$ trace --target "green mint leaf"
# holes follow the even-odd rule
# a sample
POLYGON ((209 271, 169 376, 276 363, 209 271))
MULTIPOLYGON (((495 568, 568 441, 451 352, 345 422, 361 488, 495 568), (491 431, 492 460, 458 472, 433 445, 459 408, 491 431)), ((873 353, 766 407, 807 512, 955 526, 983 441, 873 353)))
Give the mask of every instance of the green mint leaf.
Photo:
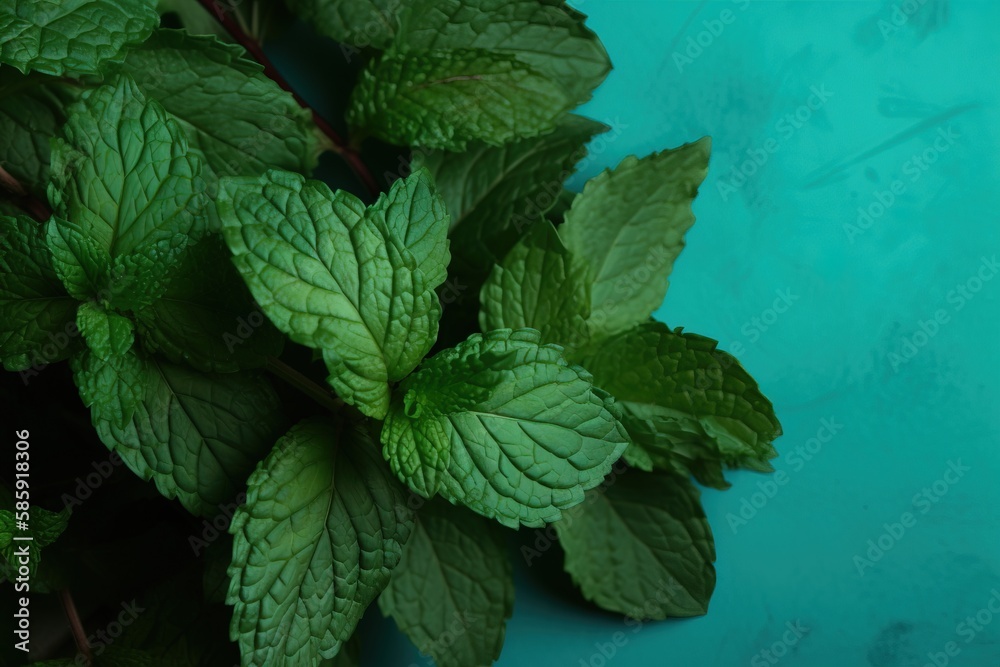
POLYGON ((7 0, 0 8, 0 63, 8 64, 25 73, 32 70, 58 76, 75 76, 101 73, 106 64, 120 61, 125 47, 143 42, 159 23, 155 0, 62 0, 56 3, 37 0, 7 0))
POLYGON ((103 306, 94 302, 86 302, 81 304, 77 312, 77 325, 89 349, 96 355, 102 359, 125 354, 132 346, 134 342, 134 333, 132 321, 114 312, 105 310, 103 306))
POLYGON ((401 24, 395 46, 401 51, 419 53, 436 50, 474 48, 513 56, 547 78, 551 85, 564 90, 573 107, 585 103, 611 70, 611 64, 604 48, 597 36, 584 25, 585 15, 569 7, 561 0, 416 0, 407 3, 407 11, 401 15, 401 24))
POLYGON ((69 107, 69 118, 64 129, 65 140, 54 140, 52 156, 52 183, 49 189, 49 197, 57 216, 78 225, 84 236, 105 250, 113 258, 182 234, 194 237, 204 231, 205 219, 202 213, 204 198, 200 159, 188 151, 187 142, 180 127, 157 102, 146 98, 131 78, 121 75, 111 83, 88 93, 81 102, 69 107))
POLYGON ((11 68, 0 68, 0 166, 32 193, 43 196, 49 179, 50 139, 56 135, 60 126, 65 120, 65 107, 73 98, 72 85, 55 78, 38 75, 24 75, 11 68))
POLYGON ((586 265, 572 257, 566 249, 553 226, 546 220, 540 220, 492 271, 481 291, 479 322, 484 331, 503 328, 532 328, 540 330, 543 341, 577 347, 584 345, 589 339, 587 320, 590 313, 590 279, 586 265))
POLYGON ((143 355, 134 350, 105 360, 90 352, 72 358, 75 379, 83 400, 91 410, 93 424, 105 445, 116 451, 131 470, 144 479, 152 479, 163 496, 178 499, 185 508, 198 515, 213 516, 242 489, 247 476, 266 451, 281 420, 278 397, 265 377, 250 373, 206 374, 143 355))
POLYGON ((280 355, 284 339, 253 302, 246 286, 233 266, 228 251, 217 237, 209 236, 187 249, 163 296, 137 312, 137 323, 143 343, 147 349, 161 353, 174 363, 186 363, 198 370, 209 372, 227 372, 263 366, 267 357, 280 355))
POLYGON ((604 488, 594 493, 578 511, 555 525, 565 556, 565 568, 586 597, 605 609, 639 619, 664 619, 668 617, 685 617, 705 614, 716 582, 714 540, 699 499, 700 493, 688 480, 672 474, 631 471, 610 479, 604 488))
POLYGON ((67 358, 70 353, 71 336, 75 333, 75 313, 78 302, 67 294, 52 265, 52 258, 45 244, 44 234, 39 223, 24 216, 10 217, 0 215, 0 359, 7 370, 25 370, 35 364, 42 365, 67 358))
POLYGON ((129 51, 120 70, 132 76, 145 95, 156 100, 174 117, 185 132, 191 148, 199 151, 212 171, 219 176, 257 176, 272 167, 308 173, 315 167, 319 153, 319 135, 308 110, 301 108, 293 97, 264 74, 261 66, 246 57, 243 48, 221 42, 213 36, 194 36, 178 30, 158 30, 141 46, 129 51))
POLYGON ((390 143, 421 146, 457 151, 464 150, 468 141, 477 140, 493 145, 501 145, 516 138, 536 136, 550 131, 561 116, 573 107, 563 91, 551 86, 549 80, 513 56, 468 49, 464 50, 422 52, 414 56, 392 52, 381 56, 363 71, 352 96, 348 114, 349 124, 390 143))
POLYGON ((536 222, 561 193, 564 181, 573 173, 575 165, 585 154, 585 145, 594 135, 606 131, 606 125, 570 114, 549 134, 496 147, 477 142, 462 153, 434 152, 415 152, 413 168, 427 167, 452 216, 452 245, 454 257, 448 271, 453 275, 457 273, 479 285, 488 274, 490 266, 504 256, 523 234, 524 229, 536 222))
POLYGON ((558 346, 542 345, 537 330, 499 330, 475 336, 428 359, 419 370, 401 383, 381 433, 385 456, 394 472, 417 493, 428 498, 437 493, 508 526, 537 526, 559 519, 562 510, 581 502, 585 491, 600 483, 627 445, 627 434, 615 415, 609 395, 592 386, 590 374, 566 361, 558 346))
POLYGON ((352 635, 364 612, 389 581, 414 522, 402 487, 391 477, 379 457, 374 443, 364 430, 313 419, 298 424, 276 443, 271 453, 250 477, 246 504, 237 510, 230 528, 234 541, 228 602, 235 607, 230 637, 240 644, 243 666, 264 665, 276 667, 317 664, 321 658, 332 658, 352 635))
POLYGON ((594 376, 596 384, 616 397, 634 441, 626 453, 626 461, 646 469, 654 468, 690 472, 703 483, 722 488, 728 487, 720 473, 723 465, 761 471, 773 470, 768 460, 777 455, 772 443, 782 432, 770 402, 760 391, 756 383, 734 357, 718 349, 716 340, 674 330, 659 322, 649 322, 595 346, 579 360, 594 376))
POLYGON ((70 516, 69 507, 57 514, 36 506, 30 506, 27 519, 28 531, 17 528, 22 512, 15 512, 11 501, 10 508, 0 509, 0 578, 12 581, 18 576, 18 568, 21 556, 17 555, 20 546, 29 545, 28 560, 29 578, 34 578, 40 564, 43 549, 57 540, 67 527, 70 516), (32 541, 16 540, 15 537, 30 537, 32 541))
POLYGON ((347 48, 354 50, 370 47, 381 49, 387 48, 391 44, 393 36, 398 28, 398 11, 402 4, 402 0, 286 0, 287 6, 302 20, 320 33, 340 42, 347 48))
POLYGON ((647 319, 663 302, 674 261, 684 247, 684 235, 694 222, 691 204, 707 172, 710 140, 706 139, 642 158, 626 157, 614 170, 606 170, 588 182, 567 213, 560 233, 571 253, 589 264, 594 280, 592 291, 591 328, 594 334, 611 335, 647 319))
POLYGON ((53 268, 70 295, 81 301, 96 297, 104 299, 108 296, 107 288, 109 284, 112 260, 106 248, 88 234, 81 226, 54 216, 45 224, 46 243, 51 255, 53 268))
POLYGON ((359 199, 341 190, 334 194, 325 184, 286 172, 271 171, 260 179, 226 179, 218 204, 226 238, 238 268, 256 300, 274 324, 294 341, 321 350, 330 373, 329 382, 342 398, 370 416, 383 419, 389 404, 389 384, 409 375, 435 341, 441 308, 434 290, 444 278, 447 261, 447 217, 442 206, 432 202, 426 172, 417 172, 397 184, 366 211, 359 199))
POLYGON ((420 508, 414 530, 404 550, 402 559, 389 584, 379 599, 379 605, 384 615, 391 616, 422 653, 431 656, 438 667, 489 667, 499 656, 503 645, 506 621, 513 611, 514 591, 512 568, 507 552, 505 536, 499 526, 441 500, 434 500, 420 508), (439 641, 448 632, 455 639, 450 642, 439 641))
POLYGON ((126 311, 136 310, 158 301, 165 293, 169 284, 182 270, 180 265, 191 238, 182 234, 177 234, 172 237, 162 239, 141 247, 129 254, 117 256, 113 259, 107 288, 104 293, 109 304, 118 309, 126 311))

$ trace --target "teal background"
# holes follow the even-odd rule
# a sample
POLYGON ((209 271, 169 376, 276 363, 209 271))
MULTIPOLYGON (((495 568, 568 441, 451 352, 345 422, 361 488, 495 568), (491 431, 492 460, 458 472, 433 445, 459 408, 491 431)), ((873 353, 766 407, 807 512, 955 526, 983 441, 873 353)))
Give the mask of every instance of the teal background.
MULTIPOLYGON (((671 278, 669 294, 657 318, 714 338, 737 355, 775 404, 786 433, 777 443, 776 477, 734 472, 730 491, 705 490, 702 497, 718 543, 718 585, 707 617, 633 627, 565 595, 556 552, 529 569, 519 558, 517 601, 500 667, 607 665, 661 667, 759 665, 918 667, 925 666, 1000 667, 1000 617, 988 605, 1000 612, 1000 459, 997 455, 1000 285, 993 259, 1000 253, 997 88, 999 3, 952 0, 645 2, 582 0, 576 2, 607 47, 616 68, 582 113, 615 126, 584 163, 573 187, 629 154, 643 155, 711 134, 714 143, 710 172, 694 207, 698 220, 671 278), (761 163, 745 181, 734 186, 733 173, 755 154, 761 163), (967 470, 940 483, 952 463, 967 470), (786 633, 789 623, 808 630, 802 637, 786 633), (859 223, 859 206, 874 214, 859 223), (867 553, 881 539, 887 551, 867 553)), ((365 665, 429 665, 376 610, 366 622, 365 665)), ((331 94, 317 73, 308 85, 320 99, 331 94)))

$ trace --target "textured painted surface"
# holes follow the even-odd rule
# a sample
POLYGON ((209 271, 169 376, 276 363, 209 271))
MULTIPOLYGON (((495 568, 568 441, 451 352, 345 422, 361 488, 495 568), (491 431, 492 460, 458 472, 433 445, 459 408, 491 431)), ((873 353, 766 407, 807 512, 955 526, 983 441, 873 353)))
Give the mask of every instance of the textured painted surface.
MULTIPOLYGON (((582 171, 587 178, 631 153, 642 154, 712 135, 713 161, 695 208, 698 219, 671 276, 671 286, 658 318, 714 338, 737 355, 775 404, 785 429, 775 464, 786 482, 768 499, 759 488, 778 478, 740 472, 728 492, 705 490, 702 497, 718 543, 718 586, 707 617, 636 627, 565 600, 532 579, 552 552, 522 572, 500 667, 606 665, 627 667, 765 665, 920 667, 955 641, 949 665, 992 667, 1000 654, 1000 616, 985 612, 968 624, 1000 588, 1000 476, 998 398, 1000 303, 1000 238, 997 154, 1000 150, 996 76, 1000 58, 992 28, 1000 18, 1000 3, 955 0, 894 1, 828 1, 623 2, 590 0, 576 3, 604 42, 616 68, 583 112, 618 127, 596 143, 582 171), (854 560, 880 540, 891 548, 869 567, 854 560), (760 506, 745 524, 729 521, 747 501, 760 506), (900 538, 883 535, 907 511, 913 516, 900 538), (744 181, 732 176, 754 155, 762 164, 744 181), (685 63, 674 58, 700 38, 705 45, 685 63), (969 468, 939 485, 952 462, 969 468), (859 206, 872 213, 859 221, 859 206)), ((409 648, 391 622, 369 624, 365 665, 430 665, 409 648)))

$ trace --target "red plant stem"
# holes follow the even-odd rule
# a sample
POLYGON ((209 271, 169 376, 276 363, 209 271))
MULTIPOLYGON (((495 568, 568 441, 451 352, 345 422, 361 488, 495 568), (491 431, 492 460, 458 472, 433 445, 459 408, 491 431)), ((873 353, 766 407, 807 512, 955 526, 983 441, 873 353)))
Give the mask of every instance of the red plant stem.
POLYGON ((41 223, 51 218, 52 212, 47 203, 29 194, 21 183, 4 169, 0 166, 0 188, 6 191, 9 200, 41 223))
POLYGON ((280 87, 291 94, 298 104, 311 113, 314 123, 331 141, 335 152, 342 156, 372 195, 376 196, 380 190, 371 173, 360 157, 324 118, 319 115, 291 86, 266 55, 258 42, 245 32, 218 0, 198 0, 205 10, 211 14, 238 44, 242 46, 264 69, 264 73, 280 87))
POLYGON ((64 608, 78 651, 85 657, 87 665, 93 665, 93 655, 84 630, 82 623, 71 594, 67 588, 60 590, 60 598, 64 608))

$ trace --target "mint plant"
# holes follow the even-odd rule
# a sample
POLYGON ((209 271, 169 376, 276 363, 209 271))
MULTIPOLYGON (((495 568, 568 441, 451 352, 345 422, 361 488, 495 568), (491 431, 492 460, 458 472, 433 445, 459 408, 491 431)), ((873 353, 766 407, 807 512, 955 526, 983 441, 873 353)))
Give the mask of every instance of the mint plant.
MULTIPOLYGON (((33 596, 60 592, 76 644, 43 664, 304 666, 363 664, 357 625, 374 604, 441 667, 489 666, 499 657, 514 602, 513 561, 534 558, 509 548, 517 535, 554 524, 567 572, 585 597, 606 610, 646 620, 705 614, 715 585, 715 546, 694 483, 725 490, 724 469, 769 471, 780 426, 771 405, 738 361, 708 339, 653 320, 694 217, 690 206, 708 169, 709 139, 621 162, 571 193, 563 183, 606 125, 569 112, 588 99, 610 70, 609 57, 581 14, 558 0, 299 0, 233 3, 77 0, 56 5, 16 0, 0 9, 0 360, 23 391, 73 382, 97 437, 135 477, 80 483, 85 467, 54 476, 27 500, 6 469, 0 475, 0 575, 16 580, 15 537, 26 531, 35 536, 28 585, 33 596), (297 14, 359 68, 343 117, 350 141, 298 97, 261 48, 262 36, 285 29, 297 14), (108 642, 92 638, 118 600, 92 583, 124 575, 145 611, 108 642), (403 157, 401 172, 379 186, 368 165, 371 146, 389 144, 403 157), (309 178, 326 152, 344 159, 359 181, 326 182, 309 178), (128 545, 100 528, 111 517, 134 522, 129 505, 145 513, 128 545), (463 631, 441 642, 457 618, 463 631)), ((55 437, 56 424, 17 425, 32 432, 33 460, 100 456, 99 450, 55 437)), ((81 419, 66 405, 66 429, 81 419)))

